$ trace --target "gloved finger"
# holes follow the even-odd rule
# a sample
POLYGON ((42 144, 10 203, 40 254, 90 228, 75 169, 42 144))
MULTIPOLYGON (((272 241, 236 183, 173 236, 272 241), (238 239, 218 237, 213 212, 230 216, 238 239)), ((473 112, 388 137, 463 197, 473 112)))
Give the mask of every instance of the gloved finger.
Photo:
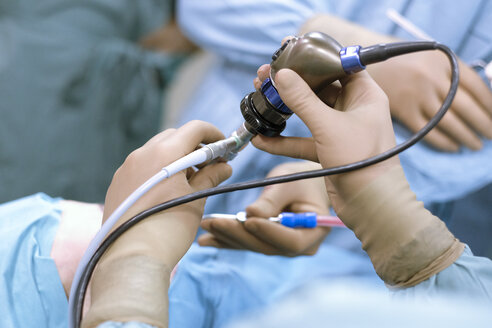
POLYGON ((232 169, 229 164, 223 163, 216 163, 208 165, 194 173, 192 177, 189 179, 189 183, 192 188, 196 190, 201 190, 214 187, 230 177, 232 173, 232 169))
POLYGON ((257 71, 257 76, 259 79, 261 83, 267 78, 269 77, 270 73, 270 64, 265 64, 261 66, 260 66, 258 70, 257 71))
MULTIPOLYGON (((304 212, 315 212, 319 214, 325 214, 329 212, 329 200, 326 194, 324 180, 323 178, 312 179, 299 181, 295 181, 266 187, 255 202, 246 207, 246 213, 248 217, 266 218, 276 216, 283 211, 304 212)), ((281 175, 295 172, 287 167, 280 166, 270 172, 268 176, 281 175)), ((305 170, 309 170, 320 169, 321 167, 317 165, 305 166, 305 170)))
POLYGON ((434 127, 424 138, 425 141, 432 146, 443 151, 452 152, 457 152, 461 146, 457 143, 440 130, 434 127))
POLYGON ((462 87, 473 97, 475 101, 479 103, 484 110, 490 115, 492 115, 492 92, 477 73, 472 69, 462 62, 460 60, 460 87, 462 87))
MULTIPOLYGON (((440 150, 450 152, 455 152, 459 150, 459 144, 442 132, 436 128, 433 128, 424 138, 425 141, 432 146, 440 150)), ((407 120, 404 124, 413 132, 415 133, 428 123, 428 120, 424 117, 420 115, 415 115, 411 120, 407 120)))
POLYGON ((306 249, 303 251, 303 255, 315 255, 317 252, 324 239, 323 239, 318 243, 314 244, 310 247, 306 249))
POLYGON ((201 227, 214 235, 218 239, 235 246, 253 251, 271 255, 272 254, 279 254, 278 250, 271 245, 257 238, 244 229, 243 223, 234 220, 226 219, 208 219, 203 221, 202 222, 201 227))
POLYGON ((288 192, 288 183, 284 184, 278 185, 272 185, 267 188, 265 188, 257 200, 251 204, 246 208, 246 213, 248 217, 254 216, 255 217, 266 218, 275 216, 282 212, 292 201, 289 196, 291 193, 288 192))
POLYGON ((452 108, 449 110, 454 112, 461 119, 471 128, 485 137, 492 140, 492 116, 487 113, 475 100, 469 93, 460 88, 457 93, 452 104, 452 108))
POLYGON ((260 89, 262 82, 257 76, 255 79, 254 77, 253 83, 254 87, 256 90, 260 89))
POLYGON ((342 83, 342 94, 337 98, 343 101, 343 105, 339 106, 349 111, 352 108, 377 108, 385 111, 389 104, 388 97, 375 81, 371 77, 368 72, 363 71, 356 74, 349 75, 339 81, 342 83), (376 106, 367 106, 369 105, 378 105, 376 106))
MULTIPOLYGON (((455 141, 456 143, 461 144, 473 150, 478 150, 482 147, 482 143, 479 137, 454 113, 452 111, 448 111, 437 125, 438 129, 443 132, 455 141)), ((424 115, 427 115, 427 119, 431 119, 435 111, 435 107, 433 107, 424 111, 424 115)))
MULTIPOLYGON (((237 245, 230 244, 225 241, 218 238, 210 233, 205 233, 198 237, 197 241, 200 246, 207 247, 212 247, 226 249, 230 249, 240 250, 245 249, 237 245)), ((302 255, 315 255, 320 245, 320 241, 307 248, 302 252, 302 255)), ((276 251, 270 255, 278 255, 289 256, 285 253, 281 253, 280 251, 276 251)))
POLYGON ((317 93, 317 96, 326 104, 331 107, 334 107, 337 100, 341 93, 342 87, 339 81, 335 81, 335 82, 327 86, 317 93))
POLYGON ((238 246, 232 245, 226 243, 222 240, 217 239, 213 234, 209 233, 204 233, 197 238, 197 241, 200 246, 208 246, 217 248, 238 249, 243 249, 239 247, 238 246))
POLYGON ((145 146, 160 143, 164 140, 165 140, 170 136, 176 132, 176 129, 172 128, 171 129, 167 129, 157 134, 150 139, 145 143, 145 146))
POLYGON ((180 127, 167 141, 175 143, 175 147, 179 149, 184 153, 187 154, 195 150, 197 146, 201 143, 209 143, 217 141, 225 138, 225 137, 220 130, 210 123, 196 120, 187 123, 180 127))
POLYGON ((276 73, 275 79, 277 90, 281 98, 286 105, 301 118, 301 119, 310 129, 313 132, 312 128, 318 125, 322 121, 330 120, 327 118, 320 120, 320 118, 330 114, 330 108, 319 99, 304 80, 295 72, 289 69, 282 69, 276 73))
MULTIPOLYGON (((265 79, 270 77, 270 64, 265 64, 261 66, 260 66, 258 70, 257 71, 257 78, 254 79, 254 83, 255 89, 259 89, 264 81, 265 79)), ((282 44, 283 44, 294 37, 292 36, 287 36, 282 40, 282 44)))
MULTIPOLYGON (((200 223, 200 227, 205 230, 209 232, 205 235, 213 236, 214 240, 219 243, 228 246, 224 248, 245 249, 244 247, 235 240, 232 239, 219 231, 215 230, 213 226, 215 221, 230 221, 232 224, 232 228, 228 226, 228 229, 239 229, 243 227, 237 227, 237 221, 225 219, 205 219, 200 223)), ((203 237, 202 241, 203 242, 209 240, 209 237, 203 237)), ((200 235, 199 239, 202 238, 200 235)))
POLYGON ((329 228, 299 229, 293 229, 267 220, 251 218, 244 223, 244 228, 250 233, 259 239, 269 243, 286 254, 292 256, 298 255, 313 247, 313 245, 319 245, 326 236, 330 230, 329 228))
POLYGON ((262 84, 266 78, 268 78, 270 75, 270 64, 265 64, 261 66, 260 67, 257 71, 257 76, 253 81, 255 89, 260 89, 262 84))
POLYGON ((238 249, 247 250, 268 255, 286 255, 279 250, 267 244, 257 240, 254 236, 251 235, 250 238, 256 239, 256 243, 251 243, 247 244, 244 243, 244 239, 237 240, 227 234, 217 230, 214 230, 212 233, 217 240, 224 246, 229 246, 228 248, 234 249, 238 249))
POLYGON ((277 136, 279 137, 267 137, 262 135, 258 135, 253 138, 251 142, 255 147, 259 149, 275 155, 280 155, 308 160, 315 162, 318 162, 318 158, 315 144, 313 138, 289 137, 277 136))
MULTIPOLYGON (((213 236, 217 243, 223 247, 221 248, 240 249, 248 249, 244 247, 241 244, 225 235, 224 235, 219 232, 215 231, 212 233, 208 233, 213 236)), ((202 243, 204 242, 203 240, 202 243)))

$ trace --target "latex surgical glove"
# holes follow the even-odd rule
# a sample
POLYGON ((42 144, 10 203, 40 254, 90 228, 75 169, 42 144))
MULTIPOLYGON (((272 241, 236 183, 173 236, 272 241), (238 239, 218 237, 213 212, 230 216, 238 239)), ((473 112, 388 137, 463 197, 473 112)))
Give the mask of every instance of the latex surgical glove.
MULTIPOLYGON (((325 178, 328 194, 339 217, 355 234, 368 254, 378 275, 389 285, 397 287, 414 286, 451 265, 463 252, 464 246, 447 229, 444 223, 423 207, 423 203, 417 201, 407 182, 397 156, 376 164, 358 170, 325 178)), ((319 161, 326 168, 359 161, 383 152, 395 145, 387 98, 367 72, 360 72, 343 79, 341 92, 333 99, 333 93, 327 92, 325 101, 334 105, 330 106, 323 102, 296 73, 290 70, 280 70, 274 78, 281 98, 288 107, 301 118, 311 131, 313 138, 278 137, 272 138, 257 136, 252 140, 254 145, 271 153, 319 161)), ((260 81, 268 68, 264 66, 258 72, 260 81)))
MULTIPOLYGON (((266 187, 258 199, 246 208, 248 219, 244 223, 228 219, 207 219, 202 221, 201 227, 210 232, 199 237, 198 241, 200 245, 222 248, 245 249, 270 255, 296 256, 301 255, 312 255, 316 253, 321 243, 331 229, 327 227, 318 227, 311 229, 292 229, 264 219, 280 214, 285 211, 294 212, 315 212, 321 215, 329 214, 329 201, 323 178, 316 178, 285 183, 266 187)), ((279 165, 269 172, 268 177, 294 173, 296 172, 320 169, 320 165, 312 162, 293 162, 279 165)))
MULTIPOLYGON (((156 214, 134 226, 117 239, 99 261, 92 279, 91 298, 92 304, 83 322, 84 327, 92 327, 109 320, 118 321, 139 321, 159 327, 167 327, 167 291, 171 271, 190 246, 196 234, 203 213, 204 199, 172 208, 156 214)), ((193 151, 202 143, 210 143, 224 138, 223 134, 209 123, 192 121, 177 129, 166 130, 152 138, 144 145, 130 154, 122 165, 116 172, 107 193, 104 211, 104 221, 127 196, 164 166, 193 151)), ((214 163, 195 171, 190 169, 186 172, 182 171, 156 185, 133 205, 115 227, 134 215, 159 203, 196 191, 216 186, 231 175, 231 169, 226 163, 214 163)))
MULTIPOLYGON (((448 60, 445 55, 437 51, 424 51, 396 57, 383 62, 368 66, 367 70, 385 92, 389 99, 392 117, 399 121, 414 132, 422 128, 434 115, 440 107, 449 89, 451 69, 448 60)), ((425 141, 439 149, 447 151, 458 151, 461 145, 477 151, 482 147, 481 136, 492 140, 492 92, 475 71, 459 60, 460 77, 459 88, 450 108, 437 126, 425 137, 425 141)))
MULTIPOLYGON (((392 58, 384 62, 367 66, 367 70, 388 96, 392 117, 399 121, 414 132, 423 127, 438 110, 449 89, 451 71, 449 62, 445 55, 437 51, 424 51, 392 58)), ((451 107, 437 126, 423 139, 433 146, 443 151, 457 151, 462 145, 475 150, 480 149, 482 144, 480 137, 492 139, 492 93, 475 71, 459 60, 460 68, 460 79, 459 88, 451 107)), ((312 31, 320 31, 328 34, 345 46, 358 44, 363 46, 367 46, 379 43, 397 42, 402 40, 389 36, 377 33, 361 26, 332 15, 324 14, 314 16, 305 23, 300 32, 302 34, 312 31)))
MULTIPOLYGON (((339 93, 330 87, 321 93, 327 96, 322 100, 333 105, 328 105, 319 98, 299 75, 293 71, 284 69, 277 73, 275 80, 278 91, 285 104, 297 115, 301 118, 311 131, 313 138, 285 137, 281 136, 273 138, 257 135, 251 142, 258 148, 274 154, 306 159, 318 162, 325 168, 347 164, 374 156, 395 146, 395 142, 387 97, 367 72, 362 72, 349 76, 341 81, 343 88, 339 93)), ((325 177, 327 190, 335 210, 341 209, 345 201, 353 194, 354 190, 358 190, 392 166, 399 165, 399 161, 396 156, 385 161, 360 170, 338 175, 325 177)), ((258 77, 254 82, 256 86, 269 75, 269 65, 263 65, 258 71, 258 77)))

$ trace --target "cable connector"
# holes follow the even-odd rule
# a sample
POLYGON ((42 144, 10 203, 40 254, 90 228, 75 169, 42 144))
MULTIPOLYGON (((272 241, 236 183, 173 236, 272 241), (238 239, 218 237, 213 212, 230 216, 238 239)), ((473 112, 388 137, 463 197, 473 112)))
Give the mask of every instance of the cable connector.
POLYGON ((200 150, 206 152, 207 156, 207 161, 211 161, 216 159, 221 158, 227 154, 230 150, 235 148, 236 146, 236 140, 232 137, 230 137, 225 139, 217 141, 216 142, 204 145, 200 150))
POLYGON ((210 153, 210 156, 209 160, 220 159, 227 161, 234 159, 238 152, 242 150, 249 142, 254 135, 246 129, 243 123, 239 128, 232 133, 230 137, 210 144, 205 145, 202 149, 208 149, 210 153))

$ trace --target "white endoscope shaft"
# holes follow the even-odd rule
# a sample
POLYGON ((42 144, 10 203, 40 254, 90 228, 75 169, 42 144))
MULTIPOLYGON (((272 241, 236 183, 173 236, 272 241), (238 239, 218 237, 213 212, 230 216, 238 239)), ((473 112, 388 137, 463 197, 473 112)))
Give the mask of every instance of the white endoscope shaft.
POLYGON ((71 286, 69 300, 69 327, 74 326, 74 321, 73 314, 71 310, 74 305, 76 288, 79 283, 84 269, 99 246, 106 236, 117 222, 123 215, 135 202, 156 185, 163 180, 170 177, 178 172, 199 164, 222 157, 228 160, 233 158, 235 154, 247 144, 253 135, 242 126, 238 130, 233 133, 231 137, 206 145, 199 149, 179 159, 163 168, 139 187, 128 197, 123 201, 104 223, 92 240, 80 261, 74 276, 71 286))

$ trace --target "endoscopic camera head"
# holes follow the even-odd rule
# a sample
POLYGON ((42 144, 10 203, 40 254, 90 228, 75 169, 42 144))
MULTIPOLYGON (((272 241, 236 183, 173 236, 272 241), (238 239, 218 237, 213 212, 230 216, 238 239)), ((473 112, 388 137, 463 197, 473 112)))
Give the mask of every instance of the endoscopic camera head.
POLYGON ((253 135, 260 134, 268 136, 277 136, 284 130, 287 120, 293 113, 283 102, 275 86, 275 77, 277 72, 285 68, 293 70, 303 78, 315 93, 331 83, 347 75, 363 70, 367 65, 383 61, 393 57, 414 52, 438 49, 453 56, 452 52, 444 46, 434 42, 424 41, 402 42, 375 45, 363 48, 359 45, 343 47, 335 40, 322 32, 310 32, 302 36, 293 38, 285 42, 272 56, 270 76, 263 83, 260 89, 245 96, 240 105, 241 111, 245 121, 244 126, 253 135))
POLYGON ((331 37, 321 32, 311 32, 302 36, 293 38, 285 42, 272 56, 270 76, 263 83, 260 89, 245 96, 240 105, 241 111, 245 121, 245 126, 251 133, 269 136, 277 136, 285 129, 285 121, 294 113, 284 104, 277 91, 274 80, 277 72, 285 68, 291 69, 301 76, 315 92, 355 70, 348 71, 342 62, 341 56, 346 56, 347 50, 331 37))

